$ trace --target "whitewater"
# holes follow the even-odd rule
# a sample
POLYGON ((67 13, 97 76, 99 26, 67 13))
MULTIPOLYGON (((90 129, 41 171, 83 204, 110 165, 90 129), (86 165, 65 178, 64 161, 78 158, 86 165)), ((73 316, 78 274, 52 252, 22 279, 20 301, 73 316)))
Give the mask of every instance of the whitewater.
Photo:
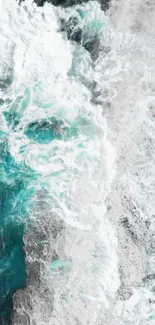
POLYGON ((40 8, 31 0, 27 0, 20 3, 14 0, 1 0, 0 11, 0 218, 0 325, 138 325, 155 324, 155 268, 154 219, 155 197, 154 193, 155 175, 155 121, 155 73, 154 69, 155 45, 155 28, 154 23, 155 7, 154 2, 141 0, 111 1, 109 9, 101 10, 100 2, 90 1, 67 8, 46 3, 40 8), (93 49, 87 48, 87 41, 97 40, 93 49), (82 31, 82 40, 78 42, 79 30, 82 31), (73 23, 68 32, 67 22, 73 23), (76 40, 68 34, 76 35, 76 40))

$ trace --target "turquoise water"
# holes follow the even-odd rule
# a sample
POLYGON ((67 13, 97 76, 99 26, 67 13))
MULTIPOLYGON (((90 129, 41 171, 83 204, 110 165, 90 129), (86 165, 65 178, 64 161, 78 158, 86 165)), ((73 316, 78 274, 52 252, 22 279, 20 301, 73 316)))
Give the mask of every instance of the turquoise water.
POLYGON ((72 137, 78 137, 78 135, 83 134, 84 134, 91 137, 95 132, 95 127, 90 121, 85 119, 81 117, 76 119, 70 124, 69 122, 65 123, 61 120, 59 120, 53 117, 54 118, 50 118, 47 120, 38 121, 30 123, 29 123, 25 131, 25 134, 31 139, 32 139, 37 142, 47 144, 51 142, 53 140, 60 140, 67 141, 71 140, 72 137), (67 124, 66 126, 64 125, 67 124))
POLYGON ((26 170, 16 163, 14 159, 9 152, 7 137, 5 137, 0 140, 0 173, 1 177, 0 186, 0 316, 1 324, 9 325, 13 306, 13 295, 17 289, 25 287, 26 283, 26 274, 25 257, 23 237, 24 235, 24 225, 28 216, 28 206, 30 206, 32 191, 27 189, 29 176, 26 170))

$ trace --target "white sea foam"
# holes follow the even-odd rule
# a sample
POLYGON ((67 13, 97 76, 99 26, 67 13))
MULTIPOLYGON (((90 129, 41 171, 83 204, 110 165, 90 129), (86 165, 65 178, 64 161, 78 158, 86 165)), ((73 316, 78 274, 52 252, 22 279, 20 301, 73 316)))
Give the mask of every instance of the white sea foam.
MULTIPOLYGON (((145 303, 149 295, 146 290, 134 290, 133 296, 125 301, 116 301, 116 294, 121 283, 118 268, 120 256, 116 255, 119 250, 117 236, 117 222, 122 211, 119 204, 123 196, 118 187, 124 183, 125 191, 131 183, 130 191, 133 196, 132 186, 137 194, 138 201, 145 201, 141 199, 141 193, 131 177, 132 162, 131 169, 127 170, 119 161, 123 140, 128 147, 128 139, 145 115, 145 104, 140 117, 135 109, 131 108, 132 115, 126 107, 121 111, 122 95, 124 100, 126 92, 120 92, 119 84, 126 86, 122 81, 126 72, 130 75, 133 65, 125 56, 126 47, 122 51, 124 39, 120 37, 124 34, 119 24, 120 31, 110 24, 108 15, 102 12, 99 5, 95 2, 89 2, 83 6, 79 6, 68 9, 57 8, 49 4, 40 9, 30 0, 24 1, 19 7, 15 0, 1 0, 0 8, 1 12, 0 23, 2 53, 0 74, 4 79, 7 68, 12 77, 12 82, 5 91, 1 91, 3 98, 11 100, 11 104, 7 100, 0 109, 8 111, 19 95, 23 97, 18 108, 13 105, 11 109, 13 115, 17 109, 19 123, 15 132, 8 128, 3 117, 1 124, 6 132, 10 132, 9 141, 10 150, 16 161, 33 170, 38 180, 37 193, 43 192, 41 200, 36 194, 35 200, 36 206, 30 217, 31 221, 36 227, 39 239, 32 233, 32 237, 25 232, 25 244, 29 280, 27 288, 16 294, 14 300, 16 311, 15 325, 20 324, 20 318, 23 314, 28 324, 77 325, 94 324, 98 325, 137 324, 145 323, 149 312, 149 306, 145 303), (78 44, 70 41, 58 31, 60 27, 60 18, 68 18, 76 14, 79 8, 85 12, 85 17, 81 24, 84 29, 95 19, 101 29, 101 48, 111 45, 112 49, 107 56, 102 48, 97 62, 93 63, 88 52, 78 44), (79 134, 66 141, 60 140, 54 140, 48 144, 40 144, 27 137, 24 132, 29 122, 44 119, 50 120, 51 116, 63 120, 67 128, 74 124, 79 127, 81 117, 89 122, 89 126, 85 129, 81 124, 79 134), (72 266, 67 269, 61 269, 57 272, 50 269, 50 265, 55 253, 59 259, 72 260, 72 266), (97 87, 101 93, 97 105, 92 102, 92 87, 93 81, 97 81, 97 87), (39 268, 38 272, 40 279, 39 285, 31 281, 34 272, 29 267, 39 261, 39 268), (113 203, 112 218, 107 212, 107 200, 113 203), (45 238, 42 242, 42 247, 38 253, 35 241, 42 239, 42 233, 45 238), (112 102, 114 111, 108 110, 106 104, 108 100, 112 102), (31 309, 24 299, 25 292, 31 302, 31 309), (57 236, 52 234, 57 227, 60 231, 57 236), (122 43, 117 44, 117 38, 121 39, 122 43), (117 164, 121 171, 117 175, 117 164), (141 313, 145 304, 147 310, 141 313), (115 178, 117 182, 112 189, 115 178), (28 246, 32 246, 31 253, 28 246), (142 318, 137 318, 140 313, 142 318), (139 311, 137 315, 136 305, 139 311)), ((135 37, 130 30, 125 42, 128 46, 135 42, 135 37), (132 42, 129 43, 130 35, 132 42)), ((154 125, 149 121, 149 127, 146 131, 154 134, 152 129, 154 125)))

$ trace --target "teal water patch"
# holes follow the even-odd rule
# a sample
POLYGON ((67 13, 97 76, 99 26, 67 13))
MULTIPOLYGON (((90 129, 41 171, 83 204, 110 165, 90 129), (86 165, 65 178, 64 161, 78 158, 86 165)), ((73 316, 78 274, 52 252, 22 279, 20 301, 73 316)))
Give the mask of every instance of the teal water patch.
POLYGON ((21 166, 17 165, 14 159, 9 152, 8 148, 7 139, 4 138, 0 140, 0 324, 10 325, 11 321, 11 316, 13 305, 13 295, 17 289, 25 287, 26 283, 26 272, 25 257, 23 237, 24 235, 24 224, 28 215, 28 207, 30 206, 31 198, 33 194, 33 190, 27 190, 29 175, 26 170, 22 170, 21 166))
POLYGON ((10 127, 11 127, 14 131, 15 129, 19 124, 20 121, 17 114, 15 112, 13 113, 9 113, 11 112, 4 111, 3 114, 4 115, 7 122, 10 127))
POLYGON ((153 320, 155 319, 155 316, 151 315, 147 318, 148 321, 153 320))
POLYGON ((77 9, 77 11, 79 14, 81 19, 84 19, 86 15, 86 14, 85 10, 79 9, 77 9))
POLYGON ((68 268, 72 267, 72 261, 70 260, 65 260, 55 259, 57 260, 53 260, 50 265, 50 269, 53 270, 59 270, 63 271, 65 269, 63 268, 68 268))
POLYGON ((15 202, 15 198, 17 194, 20 190, 21 184, 15 184, 14 187, 6 186, 1 183, 0 186, 0 197, 1 209, 0 214, 1 220, 0 224, 1 228, 0 235, 0 316, 2 321, 6 324, 10 324, 10 318, 12 310, 13 304, 12 300, 12 296, 18 288, 23 288, 26 284, 26 276, 25 259, 25 255, 23 247, 24 245, 23 241, 24 227, 23 223, 16 219, 13 211, 13 203, 15 202))
POLYGON ((29 88, 26 88, 24 93, 24 97, 22 101, 22 112, 26 112, 25 111, 28 107, 31 102, 31 92, 29 88))
POLYGON ((47 144, 48 143, 55 139, 59 140, 63 138, 62 137, 61 127, 63 123, 64 122, 60 121, 53 117, 53 118, 47 120, 37 121, 30 123, 25 131, 25 134, 31 139, 35 140, 36 142, 43 143, 47 144))
POLYGON ((87 24, 86 28, 85 33, 91 37, 93 36, 94 38, 94 35, 99 37, 102 31, 103 26, 103 22, 99 20, 96 19, 92 21, 88 24, 87 24))
POLYGON ((42 143, 47 144, 54 140, 62 140, 67 141, 74 137, 76 137, 80 134, 82 134, 88 137, 92 137, 95 133, 95 126, 88 120, 84 118, 80 117, 76 118, 72 123, 67 122, 67 126, 62 120, 53 117, 46 120, 36 121, 28 124, 27 129, 26 127, 25 133, 29 138, 39 143, 42 143))

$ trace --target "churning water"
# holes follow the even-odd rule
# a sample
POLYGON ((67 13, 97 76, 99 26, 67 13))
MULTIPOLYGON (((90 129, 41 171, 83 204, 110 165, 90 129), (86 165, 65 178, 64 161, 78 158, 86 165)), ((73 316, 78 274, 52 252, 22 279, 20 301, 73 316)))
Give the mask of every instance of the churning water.
POLYGON ((154 164, 155 160, 155 72, 154 68, 155 50, 155 29, 154 22, 155 6, 153 2, 141 0, 111 1, 110 8, 103 8, 99 2, 92 1, 67 8, 46 3, 40 8, 30 0, 23 1, 20 5, 14 0, 1 0, 0 9, 0 256, 0 324, 5 325, 132 325, 155 324, 155 272, 155 249, 154 220, 155 198, 154 194, 155 176, 154 164))

